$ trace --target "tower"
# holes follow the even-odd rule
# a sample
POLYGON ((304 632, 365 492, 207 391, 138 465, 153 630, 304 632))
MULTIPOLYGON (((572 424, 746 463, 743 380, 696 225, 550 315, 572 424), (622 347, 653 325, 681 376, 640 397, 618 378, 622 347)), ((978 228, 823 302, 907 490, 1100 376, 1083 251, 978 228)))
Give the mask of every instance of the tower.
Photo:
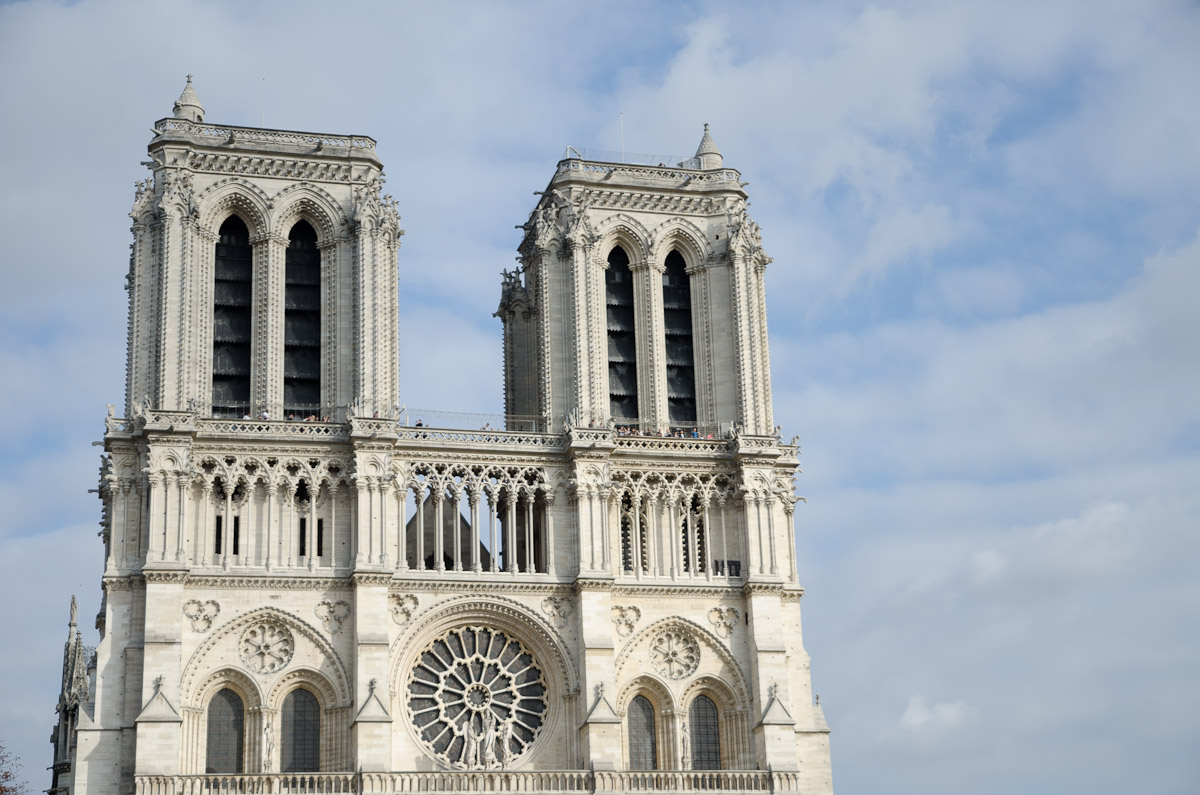
POLYGON ((133 416, 138 403, 169 411, 195 411, 233 418, 294 414, 345 417, 352 405, 372 415, 394 416, 398 390, 395 258, 401 232, 394 203, 381 198, 382 168, 370 137, 274 131, 203 124, 204 110, 189 80, 170 117, 157 122, 149 149, 153 177, 139 184, 133 210, 133 241, 128 289, 130 297, 126 416, 133 416))
POLYGON ((158 122, 150 146, 152 178, 137 185, 132 245, 126 417, 107 417, 100 489, 105 560, 99 646, 89 663, 73 620, 67 657, 91 678, 60 701, 54 795, 176 795, 214 789, 232 793, 679 790, 830 792, 828 728, 812 696, 807 654, 802 646, 792 524, 797 447, 778 440, 771 420, 761 244, 738 172, 726 167, 707 129, 695 157, 668 166, 637 166, 574 155, 562 161, 524 228, 520 270, 504 274, 501 293, 507 416, 500 431, 411 426, 397 416, 397 250, 401 233, 395 203, 381 195, 382 170, 373 139, 209 124, 190 79, 171 116, 158 122))
POLYGON ((584 424, 614 424, 652 433, 688 430, 729 431, 734 425, 751 434, 773 434, 763 275, 770 260, 764 253, 758 226, 747 216, 745 191, 738 171, 723 166, 723 158, 706 127, 695 156, 670 167, 591 163, 573 149, 559 167, 526 225, 518 271, 508 275, 498 316, 505 322, 506 410, 511 414, 536 418, 571 417, 584 424))

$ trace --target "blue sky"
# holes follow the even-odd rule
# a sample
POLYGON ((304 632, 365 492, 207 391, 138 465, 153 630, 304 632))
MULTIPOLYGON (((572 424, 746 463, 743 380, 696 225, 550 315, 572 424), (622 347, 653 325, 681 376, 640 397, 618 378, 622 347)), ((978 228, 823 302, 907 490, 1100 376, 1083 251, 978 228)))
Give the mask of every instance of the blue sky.
POLYGON ((798 547, 814 681, 830 723, 838 793, 1191 793, 1200 789, 1200 532, 1200 46, 1200 7, 1186 2, 404 4, 19 2, 0 6, 0 248, 4 453, 0 458, 0 545, 4 552, 0 738, 22 758, 34 789, 43 789, 69 593, 79 593, 82 617, 96 613, 101 559, 94 488, 105 402, 122 403, 128 213, 152 121, 167 115, 189 71, 211 121, 375 136, 407 230, 400 256, 402 391, 408 406, 496 412, 500 398, 498 271, 512 266, 518 231, 566 144, 618 150, 622 126, 627 151, 690 153, 705 122, 748 188, 773 263, 767 271, 776 420, 804 444, 798 547))

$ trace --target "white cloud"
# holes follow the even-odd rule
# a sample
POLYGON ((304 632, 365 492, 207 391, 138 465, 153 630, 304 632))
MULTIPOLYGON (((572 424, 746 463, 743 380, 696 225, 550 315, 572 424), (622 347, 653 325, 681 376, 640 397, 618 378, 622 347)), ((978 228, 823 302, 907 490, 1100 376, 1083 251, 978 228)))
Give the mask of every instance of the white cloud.
POLYGON ((963 701, 946 702, 937 702, 929 706, 924 696, 916 695, 910 698, 907 706, 899 721, 899 725, 903 730, 914 733, 949 730, 961 727, 968 719, 969 707, 963 701))

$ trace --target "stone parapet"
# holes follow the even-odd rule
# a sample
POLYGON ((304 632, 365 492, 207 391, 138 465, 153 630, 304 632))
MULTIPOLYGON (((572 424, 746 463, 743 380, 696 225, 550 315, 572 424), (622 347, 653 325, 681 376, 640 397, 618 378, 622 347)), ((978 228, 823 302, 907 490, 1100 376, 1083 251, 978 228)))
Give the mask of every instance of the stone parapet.
POLYGON ((241 775, 139 776, 135 778, 135 795, 384 795, 392 793, 555 793, 644 792, 668 793, 705 791, 771 793, 800 791, 797 774, 765 771, 607 771, 567 770, 563 771, 445 771, 429 772, 341 773, 241 775))

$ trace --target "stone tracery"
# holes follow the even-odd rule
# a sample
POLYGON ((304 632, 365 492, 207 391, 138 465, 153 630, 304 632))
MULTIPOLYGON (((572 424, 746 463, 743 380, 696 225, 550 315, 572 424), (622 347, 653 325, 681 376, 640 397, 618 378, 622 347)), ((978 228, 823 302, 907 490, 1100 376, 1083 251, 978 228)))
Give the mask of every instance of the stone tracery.
POLYGON ((510 766, 528 750, 543 728, 548 707, 546 682, 537 661, 521 642, 503 632, 482 626, 470 626, 448 631, 430 643, 420 655, 409 677, 407 702, 411 717, 427 750, 444 763, 463 769, 487 769, 510 766))
POLYGON ((274 673, 287 665, 292 659, 295 649, 295 642, 291 632, 283 624, 268 620, 254 623, 243 632, 239 646, 239 651, 242 661, 256 673, 274 673))

